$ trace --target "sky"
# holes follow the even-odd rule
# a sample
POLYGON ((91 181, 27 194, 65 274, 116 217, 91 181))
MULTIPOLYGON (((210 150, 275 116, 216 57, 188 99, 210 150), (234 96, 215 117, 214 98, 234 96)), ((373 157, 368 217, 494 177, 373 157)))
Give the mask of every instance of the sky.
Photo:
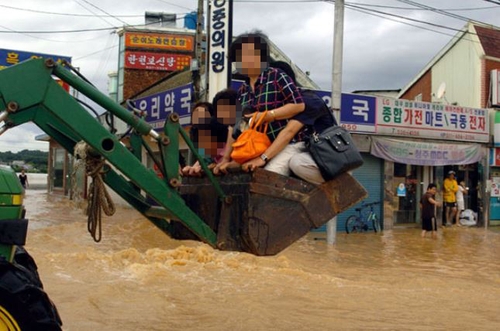
MULTIPOLYGON (((342 91, 401 89, 413 79, 470 19, 500 27, 500 5, 498 0, 415 0, 351 0, 345 2, 342 84, 342 91)), ((118 44, 116 29, 125 25, 143 24, 145 11, 175 13, 178 17, 178 27, 182 27, 184 14, 196 10, 198 0, 58 0, 26 0, 10 1, 0 0, 0 48, 30 52, 55 54, 72 57, 72 64, 102 91, 107 94, 108 72, 117 70, 118 44)), ((262 30, 301 70, 310 72, 310 76, 323 90, 331 90, 334 20, 334 1, 292 0, 233 0, 233 35, 257 29, 262 30)), ((17 151, 25 149, 48 150, 48 142, 36 142, 34 137, 42 132, 32 124, 25 124, 7 131, 0 138, 0 151, 17 151)))

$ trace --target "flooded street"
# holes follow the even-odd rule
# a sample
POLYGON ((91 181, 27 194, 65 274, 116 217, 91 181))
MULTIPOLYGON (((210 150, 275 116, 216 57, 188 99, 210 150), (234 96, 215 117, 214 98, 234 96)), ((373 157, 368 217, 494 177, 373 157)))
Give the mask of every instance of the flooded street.
POLYGON ((258 257, 244 253, 218 251, 200 242, 172 240, 132 209, 120 207, 114 217, 103 217, 103 241, 95 244, 87 231, 86 217, 65 198, 49 196, 43 191, 28 190, 25 202, 30 225, 26 247, 36 260, 46 290, 58 308, 66 331, 95 330, 320 330, 500 330, 500 232, 496 229, 486 231, 481 228, 449 228, 439 232, 438 239, 420 238, 420 229, 397 229, 378 234, 351 234, 339 233, 335 247, 327 247, 325 240, 315 240, 325 234, 311 233, 275 257, 258 257))

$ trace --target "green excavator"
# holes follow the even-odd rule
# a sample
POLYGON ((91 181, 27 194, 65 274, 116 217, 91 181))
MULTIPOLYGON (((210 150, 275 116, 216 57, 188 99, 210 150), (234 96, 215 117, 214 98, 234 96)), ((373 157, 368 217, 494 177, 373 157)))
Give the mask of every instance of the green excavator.
MULTIPOLYGON (((137 112, 126 109, 103 94, 68 65, 59 64, 50 59, 33 59, 0 71, 0 134, 23 123, 32 122, 72 154, 83 149, 84 153, 78 154, 86 164, 86 174, 92 178, 96 188, 104 183, 161 230, 173 238, 199 240, 219 250, 241 251, 260 256, 277 254, 313 229, 320 227, 333 217, 366 197, 366 191, 352 176, 346 173, 319 186, 308 183, 296 178, 283 176, 262 169, 249 173, 238 171, 219 177, 213 176, 179 122, 179 116, 173 112, 168 118, 162 132, 155 131, 137 112), (56 82, 55 77, 65 82, 110 113, 125 122, 130 128, 125 145, 122 138, 107 128, 76 99, 68 93, 56 82), (179 173, 179 139, 183 139, 196 159, 201 163, 205 176, 200 178, 180 178, 179 173), (141 158, 143 149, 150 155, 161 175, 145 166, 141 158), (151 149, 151 140, 157 146, 160 156, 151 149)), ((27 236, 28 220, 24 219, 23 192, 15 173, 7 168, 0 168, 0 330, 61 330, 62 323, 55 306, 44 291, 35 263, 23 247, 27 236)), ((99 204, 96 196, 103 194, 91 190, 89 203, 99 204)), ((99 219, 102 211, 98 210, 91 215, 99 219)))

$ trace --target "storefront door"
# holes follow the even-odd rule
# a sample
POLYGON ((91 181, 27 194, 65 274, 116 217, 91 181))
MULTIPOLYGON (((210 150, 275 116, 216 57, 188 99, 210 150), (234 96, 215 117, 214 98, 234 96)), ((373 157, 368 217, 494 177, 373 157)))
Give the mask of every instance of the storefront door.
POLYGON ((61 148, 54 148, 53 151, 53 170, 52 168, 53 174, 53 183, 52 188, 55 190, 63 190, 64 186, 64 168, 65 154, 65 150, 61 148))
POLYGON ((422 193, 421 187, 422 179, 422 167, 420 166, 395 163, 394 166, 394 184, 396 185, 395 192, 397 199, 394 215, 394 224, 411 224, 418 223, 419 215, 419 200, 422 193))

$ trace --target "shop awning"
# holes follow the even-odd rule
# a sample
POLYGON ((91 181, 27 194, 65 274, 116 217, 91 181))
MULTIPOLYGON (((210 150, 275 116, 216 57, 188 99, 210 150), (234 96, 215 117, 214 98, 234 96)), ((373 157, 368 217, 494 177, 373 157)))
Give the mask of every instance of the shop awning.
POLYGON ((375 156, 389 161, 406 164, 434 166, 455 165, 463 165, 475 163, 481 160, 485 155, 485 149, 479 144, 453 143, 442 143, 422 141, 414 141, 388 138, 372 137, 371 154, 375 156))

